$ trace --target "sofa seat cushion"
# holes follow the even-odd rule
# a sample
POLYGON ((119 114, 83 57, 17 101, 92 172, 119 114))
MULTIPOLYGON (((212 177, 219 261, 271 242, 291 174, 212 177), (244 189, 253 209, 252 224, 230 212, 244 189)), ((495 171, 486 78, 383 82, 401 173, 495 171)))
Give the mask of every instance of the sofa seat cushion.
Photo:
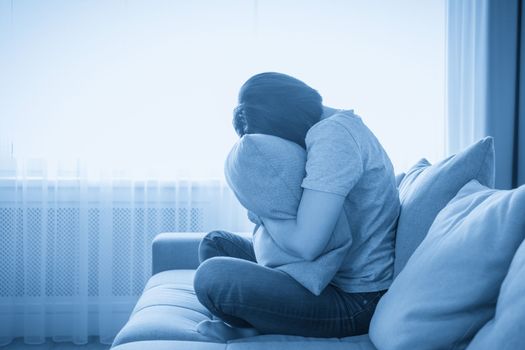
POLYGON ((112 350, 142 350, 146 349, 151 350, 266 350, 270 349, 287 350, 317 350, 321 349, 338 350, 377 350, 374 346, 367 335, 343 338, 342 339, 332 338, 325 339, 319 338, 306 338, 293 336, 271 335, 266 335, 235 340, 224 343, 216 343, 197 341, 168 341, 164 340, 142 341, 128 343, 117 346, 112 350))
POLYGON ((377 350, 366 333, 365 335, 341 338, 314 338, 297 336, 279 335, 263 335, 233 340, 229 341, 226 348, 228 350, 256 350, 279 349, 316 350, 322 349, 337 350, 377 350))
POLYGON ((123 344, 112 347, 111 350, 226 350, 226 344, 220 343, 216 343, 196 341, 187 341, 165 340, 150 340, 148 341, 137 341, 123 344))
POLYGON ((197 332, 196 327, 200 321, 213 318, 210 312, 199 303, 193 290, 193 279, 195 270, 170 270, 153 275, 148 282, 127 323, 118 334, 113 343, 114 350, 124 350, 147 349, 156 350, 169 349, 173 350, 182 349, 189 350, 193 349, 212 350, 283 349, 299 349, 303 350, 328 348, 332 350, 342 349, 357 350, 376 350, 367 335, 342 338, 309 338, 297 336, 277 335, 263 335, 233 340, 226 343, 217 343, 216 339, 207 337, 197 332))
POLYGON ((203 320, 210 319, 212 316, 206 308, 199 303, 193 290, 193 282, 194 270, 170 270, 153 275, 145 286, 144 291, 137 303, 127 323, 117 335, 112 346, 130 342, 146 340, 172 340, 213 341, 213 339, 204 336, 196 331, 196 325, 203 320))

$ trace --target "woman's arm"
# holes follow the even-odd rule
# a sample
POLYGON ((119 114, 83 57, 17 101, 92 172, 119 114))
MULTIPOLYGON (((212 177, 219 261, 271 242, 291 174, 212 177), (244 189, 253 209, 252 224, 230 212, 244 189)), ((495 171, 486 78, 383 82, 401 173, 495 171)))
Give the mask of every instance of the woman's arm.
POLYGON ((341 195, 320 191, 304 189, 298 210, 297 219, 281 220, 277 219, 261 218, 264 226, 278 245, 289 254, 299 257, 305 260, 313 260, 319 256, 326 246, 333 232, 342 210, 345 197, 341 195))
POLYGON ((327 245, 337 223, 346 197, 364 174, 364 161, 362 157, 361 150, 355 138, 346 127, 336 120, 328 119, 315 124, 308 132, 305 141, 307 147, 306 176, 302 181, 303 193, 298 208, 296 220, 271 220, 262 218, 263 224, 276 243, 284 250, 291 254, 306 260, 312 260, 318 257, 327 245))

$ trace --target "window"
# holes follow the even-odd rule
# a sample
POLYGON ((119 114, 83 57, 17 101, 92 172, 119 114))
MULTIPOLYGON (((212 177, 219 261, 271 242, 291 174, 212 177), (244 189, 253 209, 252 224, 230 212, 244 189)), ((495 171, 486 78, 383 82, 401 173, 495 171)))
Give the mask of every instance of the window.
POLYGON ((50 163, 79 158, 92 169, 116 169, 140 176, 152 173, 166 177, 222 177, 223 161, 236 137, 230 124, 239 86, 253 74, 264 71, 279 71, 298 77, 319 91, 327 105, 355 110, 376 134, 393 160, 397 172, 405 170, 421 156, 435 161, 444 155, 444 2, 439 0, 311 1, 292 0, 156 1, 22 1, 0 1, 0 146, 2 155, 19 159, 42 158, 50 163))

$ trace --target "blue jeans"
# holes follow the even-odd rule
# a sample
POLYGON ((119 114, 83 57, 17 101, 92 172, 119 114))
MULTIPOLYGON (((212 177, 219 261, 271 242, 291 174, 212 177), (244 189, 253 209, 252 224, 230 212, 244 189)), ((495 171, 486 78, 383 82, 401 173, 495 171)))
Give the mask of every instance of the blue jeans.
POLYGON ((199 245, 199 258, 201 263, 195 274, 194 287, 197 298, 211 313, 234 327, 254 327, 262 334, 283 334, 316 337, 343 337, 367 333, 372 315, 379 300, 385 291, 365 293, 347 293, 335 286, 330 285, 317 297, 285 273, 278 270, 265 267, 256 263, 252 242, 235 234, 223 231, 213 231, 205 236, 199 245))

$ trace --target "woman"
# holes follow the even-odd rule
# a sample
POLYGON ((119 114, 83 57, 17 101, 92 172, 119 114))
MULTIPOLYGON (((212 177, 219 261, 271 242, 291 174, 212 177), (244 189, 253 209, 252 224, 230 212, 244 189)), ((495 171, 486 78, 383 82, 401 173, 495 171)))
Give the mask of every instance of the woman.
POLYGON ((284 272, 258 265, 251 241, 228 232, 216 231, 209 233, 202 241, 199 248, 200 265, 194 278, 194 288, 199 301, 221 320, 200 323, 198 331, 224 340, 260 332, 320 337, 341 337, 367 333, 370 320, 380 298, 390 286, 393 277, 394 235, 399 208, 399 201, 392 164, 378 140, 353 111, 337 110, 322 105, 322 99, 318 92, 299 80, 281 73, 263 73, 251 77, 242 87, 239 94, 239 104, 234 113, 233 125, 239 136, 256 133, 274 135, 297 143, 307 150, 306 175, 302 183, 303 193, 295 220, 275 220, 260 218, 262 225, 271 232, 279 245, 291 253, 306 260, 313 260, 323 251, 341 214, 346 214, 352 245, 342 266, 332 281, 319 296, 315 296, 284 272))

